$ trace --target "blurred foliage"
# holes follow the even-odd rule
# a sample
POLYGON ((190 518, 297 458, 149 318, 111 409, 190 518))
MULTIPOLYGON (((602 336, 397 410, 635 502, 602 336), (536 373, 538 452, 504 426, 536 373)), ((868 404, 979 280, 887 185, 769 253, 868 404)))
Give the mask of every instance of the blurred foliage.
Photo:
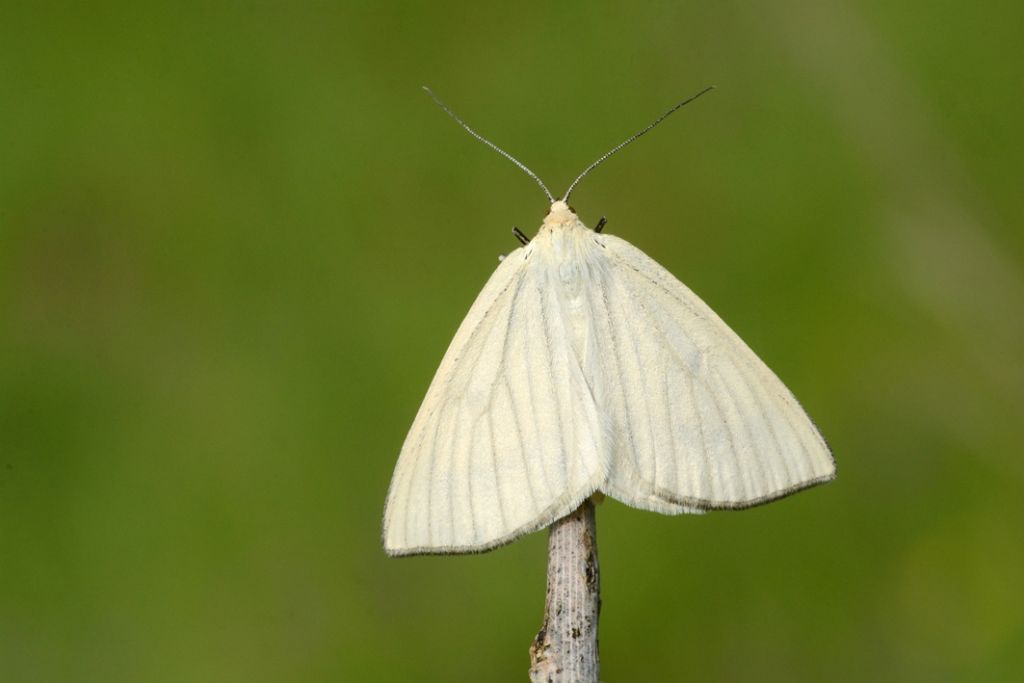
POLYGON ((772 3, 275 3, 5 3, 0 15, 0 675, 2 681, 518 681, 526 678, 527 648, 541 618, 545 557, 543 532, 481 557, 386 559, 378 542, 383 497, 404 435, 453 331, 519 225, 531 233, 548 208, 533 182, 451 124, 418 89, 429 83, 470 123, 532 167, 556 192, 593 159, 681 98, 712 82, 719 88, 591 175, 573 197, 581 216, 640 246, 700 293, 788 383, 831 441, 841 472, 835 483, 753 511, 668 519, 608 502, 599 509, 604 603, 601 637, 605 681, 1012 681, 1024 667, 1024 459, 1024 213, 1020 3, 787 1, 772 3))

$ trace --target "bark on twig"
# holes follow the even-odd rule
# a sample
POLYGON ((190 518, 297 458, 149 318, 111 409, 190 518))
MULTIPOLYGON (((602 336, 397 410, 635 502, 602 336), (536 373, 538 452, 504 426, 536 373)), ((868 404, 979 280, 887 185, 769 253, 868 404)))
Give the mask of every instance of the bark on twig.
POLYGON ((550 526, 545 614, 543 624, 530 649, 530 676, 532 683, 598 683, 599 664, 597 635, 600 606, 600 591, 594 504, 588 498, 577 510, 550 526))

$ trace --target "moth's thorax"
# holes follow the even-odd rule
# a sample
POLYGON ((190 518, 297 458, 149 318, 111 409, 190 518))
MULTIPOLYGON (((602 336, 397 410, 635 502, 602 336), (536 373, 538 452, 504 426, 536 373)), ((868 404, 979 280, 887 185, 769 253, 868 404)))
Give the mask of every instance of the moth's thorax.
POLYGON ((532 243, 540 253, 541 260, 557 267, 563 274, 563 279, 568 285, 570 280, 578 280, 580 268, 586 266, 587 254, 594 247, 586 237, 594 235, 579 219, 564 201, 559 200, 553 203, 538 232, 532 243))
POLYGON ((542 231, 546 229, 554 231, 576 228, 586 228, 583 224, 572 210, 568 206, 564 201, 558 200, 553 203, 541 226, 542 231))
POLYGON ((563 201, 558 201, 553 204, 540 229, 528 247, 534 255, 533 263, 546 291, 554 297, 573 348, 582 357, 587 338, 591 335, 587 294, 595 288, 597 279, 603 274, 605 261, 598 241, 600 237, 587 228, 563 201))

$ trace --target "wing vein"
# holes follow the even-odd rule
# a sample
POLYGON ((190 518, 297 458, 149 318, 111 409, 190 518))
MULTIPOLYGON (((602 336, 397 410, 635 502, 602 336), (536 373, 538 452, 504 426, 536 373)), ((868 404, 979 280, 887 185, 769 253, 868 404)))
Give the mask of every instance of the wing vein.
POLYGON ((490 438, 490 449, 492 468, 494 475, 499 516, 502 529, 508 529, 507 520, 504 506, 503 495, 503 488, 501 484, 499 468, 497 462, 497 449, 496 440, 494 434, 494 424, 489 410, 484 416, 487 421, 490 438))
MULTIPOLYGON (((636 376, 647 422, 648 433, 650 441, 649 446, 651 450, 650 458, 651 464, 650 483, 656 490, 657 486, 657 477, 658 455, 654 424, 644 369, 644 365, 639 352, 636 329, 631 329, 627 322, 626 312, 623 308, 625 302, 620 299, 618 309, 622 324, 623 336, 628 337, 629 346, 632 352, 637 369, 636 376)), ((641 461, 640 453, 637 453, 637 468, 640 475, 645 475, 640 465, 641 461)), ((628 298, 633 299, 634 305, 638 303, 635 297, 629 297, 629 289, 620 285, 621 290, 626 290, 628 298)), ((643 308, 642 303, 639 308, 643 308)))
POLYGON ((532 373, 528 371, 525 373, 526 381, 526 388, 528 409, 532 417, 531 425, 534 435, 539 458, 539 469, 541 474, 541 478, 547 492, 547 498, 551 498, 553 491, 548 476, 544 455, 545 449, 541 439, 536 404, 534 397, 534 388, 533 384, 532 373))
MULTIPOLYGON (((778 489, 784 488, 783 484, 796 480, 791 471, 781 442, 771 420, 763 400, 763 397, 754 383, 747 381, 746 386, 753 402, 757 407, 758 411, 775 446, 775 458, 765 458, 772 469, 773 474, 777 473, 775 459, 781 467, 783 476, 783 482, 779 482, 778 477, 775 477, 774 486, 778 489)), ((783 413, 788 412, 788 405, 783 411, 783 413)))
POLYGON ((696 418, 696 422, 701 446, 701 456, 704 461, 705 465, 702 469, 702 478, 707 487, 707 496, 712 499, 715 495, 715 483, 712 475, 713 467, 704 429, 704 423, 696 397, 695 384, 695 378, 684 371, 683 376, 688 379, 687 385, 689 394, 693 407, 693 412, 696 418))
MULTIPOLYGON (((628 397, 625 395, 626 387, 622 370, 618 347, 618 337, 612 317, 606 291, 602 288, 601 301, 603 305, 605 319, 607 323, 612 343, 611 355, 614 362, 615 372, 618 382, 618 388, 621 393, 622 402, 625 420, 625 431, 631 454, 635 458, 636 448, 628 397)), ((619 451, 619 460, 621 461, 623 454, 619 451)))
MULTIPOLYGON (((437 442, 442 422, 440 413, 437 420, 431 446, 427 460, 428 465, 427 470, 427 477, 424 483, 426 487, 427 508, 426 523, 428 544, 432 542, 432 524, 433 516, 432 511, 433 503, 432 499, 433 475, 437 442)), ((449 412, 445 409, 444 413, 449 412)))
POLYGON ((477 515, 474 503, 475 499, 474 495, 473 478, 474 467, 471 465, 475 451, 474 446, 476 438, 476 429, 481 416, 477 416, 470 425, 470 437, 468 450, 466 456, 467 467, 466 478, 466 484, 468 499, 468 504, 470 515, 470 523, 473 541, 475 542, 479 535, 478 530, 477 515))
MULTIPOLYGON (((739 469, 740 465, 736 442, 734 433, 728 417, 724 411, 713 387, 705 382, 708 394, 723 425, 728 442, 728 453, 732 456, 735 467, 739 469)), ((726 489, 732 489, 727 493, 734 499, 738 497, 736 494, 735 482, 726 477, 719 477, 725 480, 718 482, 726 489), (732 484, 732 486, 725 486, 728 484, 732 484)))
MULTIPOLYGON (((745 454, 760 472, 761 481, 767 481, 768 477, 765 470, 757 440, 752 430, 750 422, 746 417, 745 412, 742 408, 736 390, 736 385, 728 380, 719 369, 715 368, 713 372, 718 381, 725 390, 722 393, 730 403, 735 414, 739 419, 741 429, 746 433, 746 441, 749 453, 745 454)), ((754 482, 749 462, 744 467, 737 466, 746 490, 743 498, 755 498, 758 488, 754 482)), ((737 463, 741 454, 737 446, 737 463)), ((743 445, 742 439, 739 445, 743 445)))
POLYGON ((519 451, 523 466, 523 471, 527 486, 527 490, 532 504, 531 512, 536 513, 538 509, 537 499, 533 479, 530 471, 523 441, 519 418, 518 409, 515 404, 515 400, 508 382, 507 378, 503 378, 503 386, 508 396, 509 404, 512 411, 513 424, 515 425, 516 437, 515 442, 518 446, 519 451))
MULTIPOLYGON (((559 399, 559 389, 554 360, 554 351, 550 327, 551 321, 547 311, 548 298, 543 290, 537 289, 541 304, 540 309, 542 329, 544 333, 544 346, 547 364, 548 374, 552 381, 550 382, 551 396, 556 407, 555 413, 558 425, 558 432, 561 438, 562 455, 561 459, 564 486, 567 491, 570 485, 569 466, 568 462, 570 451, 567 441, 567 435, 564 428, 563 411, 565 407, 559 399)), ((547 287, 553 294, 553 288, 547 287)), ((556 313, 558 304, 556 300, 556 313)))

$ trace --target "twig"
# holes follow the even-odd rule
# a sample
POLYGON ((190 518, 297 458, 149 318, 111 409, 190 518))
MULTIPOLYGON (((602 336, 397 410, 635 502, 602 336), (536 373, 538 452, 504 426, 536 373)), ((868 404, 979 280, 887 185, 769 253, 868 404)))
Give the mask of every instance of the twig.
POLYGON ((571 514, 555 522, 550 528, 545 612, 543 624, 530 649, 530 678, 533 683, 598 683, 599 664, 597 632, 600 607, 600 591, 595 512, 593 503, 588 499, 571 514))

